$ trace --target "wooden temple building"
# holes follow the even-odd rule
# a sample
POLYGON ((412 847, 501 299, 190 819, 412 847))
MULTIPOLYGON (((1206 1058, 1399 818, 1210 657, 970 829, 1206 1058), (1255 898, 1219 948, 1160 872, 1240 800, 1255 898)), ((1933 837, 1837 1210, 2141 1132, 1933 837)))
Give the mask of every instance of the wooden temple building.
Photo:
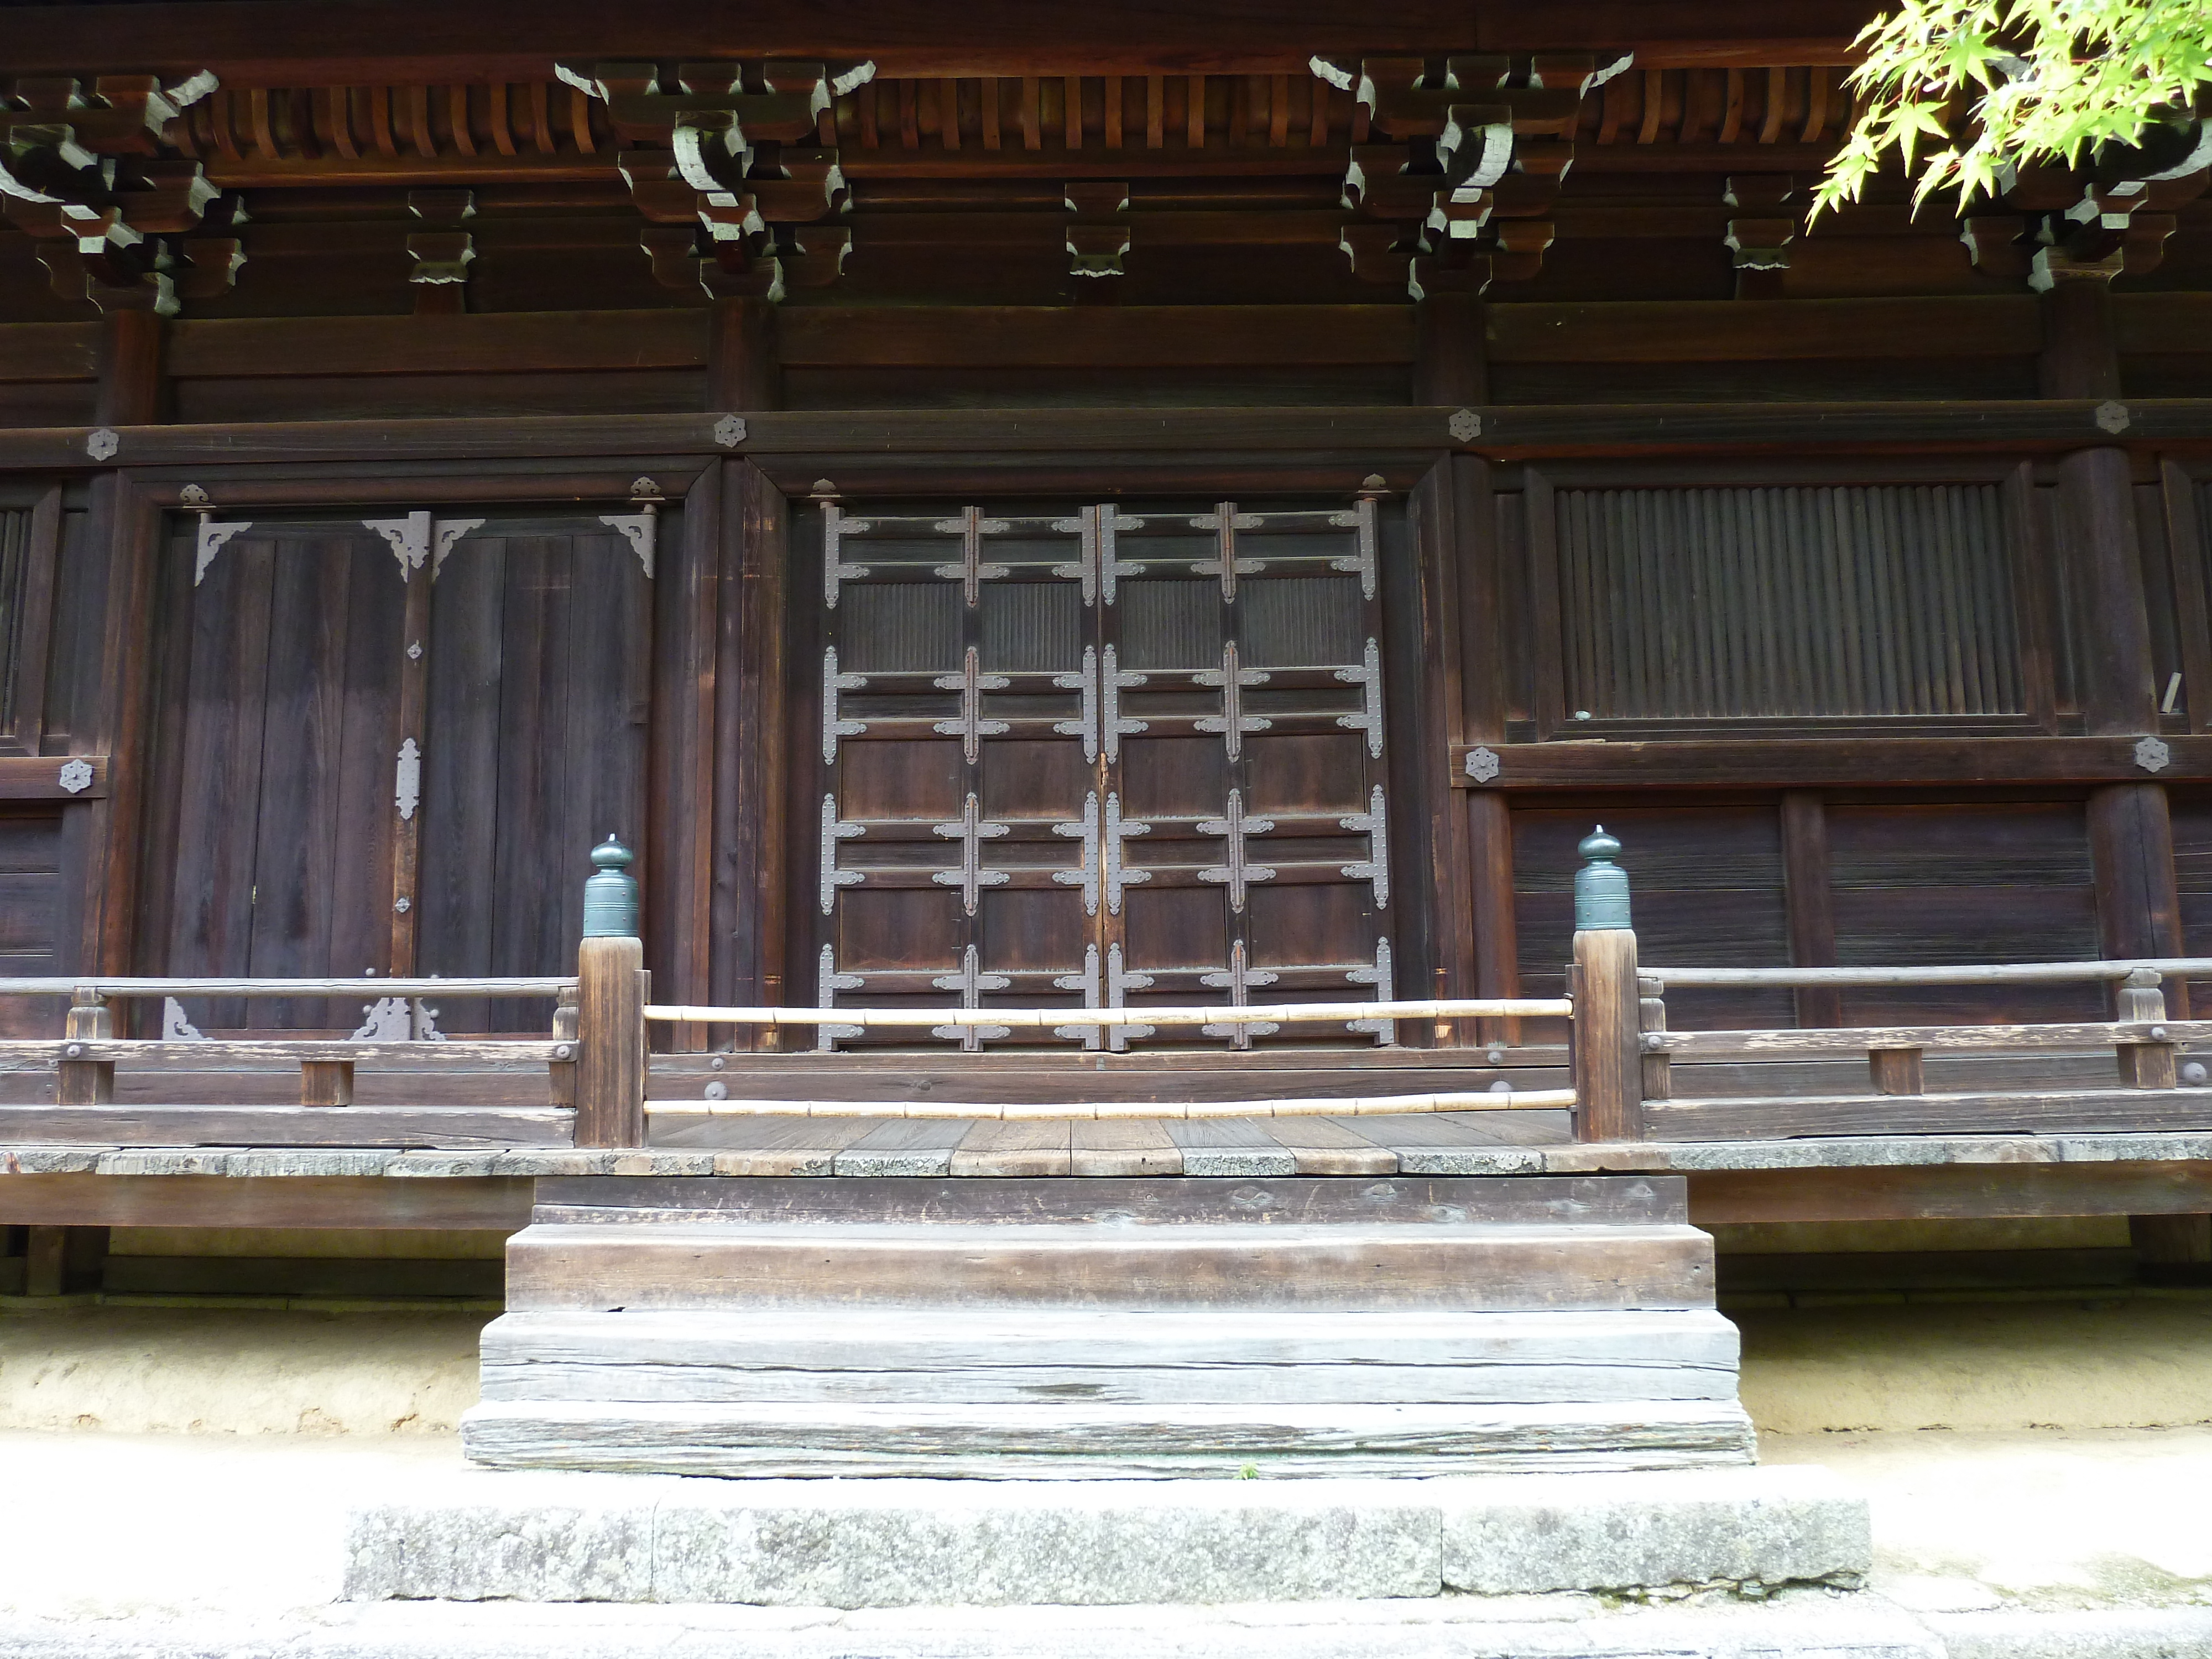
MULTIPOLYGON (((1901 174, 1812 224, 1809 191, 1854 115, 1848 70, 1869 0, 793 3, 122 0, 0 10, 0 1212, 14 1290, 96 1288, 108 1226, 522 1227, 486 1363, 486 1458, 783 1469, 814 1427, 732 1429, 726 1398, 580 1429, 589 1320, 773 1304, 788 1323, 714 1328, 724 1354, 785 1340, 803 1370, 816 1301, 999 1297, 1000 1337, 1083 1347, 1109 1280, 1218 1344, 1255 1320, 1330 1377, 1358 1319, 1581 1317, 1710 1382, 1577 1419, 1595 1464, 1740 1460, 1747 1444, 1698 1219, 2131 1215, 2147 1271, 2212 1261, 2212 1117, 2189 999, 2212 970, 2212 155, 2202 126, 1914 211, 1901 174), (1133 1214, 1187 1230, 1169 1267, 1107 1253, 1037 1325, 1054 1248, 1006 1236, 988 1271, 961 1230, 1107 1230, 1133 1214), (611 836, 635 857, 640 918, 579 975, 590 854, 611 836), (1620 845, 1633 914, 1577 929, 1577 849, 1599 823, 1620 845), (844 1220, 909 1240, 904 1267, 801 1249, 844 1220), (1222 1239, 1273 1220, 1277 1257, 1222 1239), (1356 1272, 1324 1234, 1374 1233, 1356 1272)), ((1461 1460, 1522 1437, 1446 1414, 1297 1455, 1461 1460)), ((977 1405, 958 1456, 1062 1456, 977 1405)), ((808 1446, 841 1470, 890 1456, 850 1424, 808 1446)), ((916 1315, 883 1338, 920 1352, 942 1329, 916 1315)))

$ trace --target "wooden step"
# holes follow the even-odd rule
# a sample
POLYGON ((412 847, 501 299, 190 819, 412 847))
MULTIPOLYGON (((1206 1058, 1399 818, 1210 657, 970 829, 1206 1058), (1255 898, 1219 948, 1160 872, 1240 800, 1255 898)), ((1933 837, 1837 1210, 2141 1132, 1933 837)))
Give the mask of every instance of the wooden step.
POLYGON ((1739 1342, 1734 1326, 1714 1311, 1560 1313, 1080 1311, 1023 1309, 923 1312, 815 1307, 727 1313, 509 1313, 486 1328, 483 1339, 483 1397, 488 1401, 729 1403, 1079 1403, 1128 1405, 1516 1403, 1735 1399, 1739 1342))
POLYGON ((574 1224, 535 1223, 509 1241, 507 1307, 518 1310, 711 1309, 804 1304, 1095 1307, 1238 1307, 1455 1310, 1697 1308, 1714 1305, 1711 1238, 1689 1226, 1336 1224, 1322 1225, 855 1223, 842 1226, 770 1222, 750 1224, 574 1224))
POLYGON ((1239 1405, 1112 1406, 1087 1401, 982 1406, 648 1403, 486 1401, 463 1416, 464 1449, 475 1462, 505 1468, 560 1468, 759 1477, 1141 1478, 1233 1477, 1249 1468, 1273 1475, 1427 1475, 1673 1469, 1749 1464, 1756 1456, 1750 1420, 1733 1401, 1514 1405, 1239 1405))

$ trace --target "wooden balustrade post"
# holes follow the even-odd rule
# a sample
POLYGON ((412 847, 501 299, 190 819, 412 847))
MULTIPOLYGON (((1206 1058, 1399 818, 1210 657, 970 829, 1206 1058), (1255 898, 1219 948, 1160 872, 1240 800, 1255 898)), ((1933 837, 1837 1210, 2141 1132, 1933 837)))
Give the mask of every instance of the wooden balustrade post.
POLYGON ((573 1108, 576 1103, 579 1012, 578 991, 572 989, 562 993, 556 1007, 551 1034, 556 1046, 549 1066, 549 1098, 552 1106, 573 1108))
POLYGON ((301 1103, 303 1107, 326 1108, 345 1107, 352 1104, 355 1066, 351 1061, 305 1060, 301 1062, 301 1103))
POLYGON ((1917 1096, 1925 1093, 1923 1050, 1918 1048, 1869 1048, 1869 1072, 1874 1093, 1887 1096, 1917 1096))
POLYGON ((1644 1138, 1641 1004, 1636 938, 1631 926, 1627 875, 1613 861, 1621 846, 1599 826, 1578 848, 1586 862, 1576 878, 1574 1043, 1577 1138, 1583 1141, 1639 1140, 1644 1138))
POLYGON ((100 1105, 113 1102, 114 1062, 86 1058, 83 1044, 108 1040, 112 1035, 112 1012, 102 997, 91 987, 78 987, 66 1016, 63 1057, 58 1066, 57 1103, 62 1105, 100 1105))
MULTIPOLYGON (((1645 1049, 1640 1054, 1641 1088, 1643 1100, 1665 1100, 1671 1097, 1671 1059, 1667 1051, 1645 1049)), ((1639 975, 1639 1031, 1648 1042, 1651 1034, 1665 1032, 1668 1026, 1662 979, 1639 975)))
POLYGON ((579 953, 574 1144, 580 1146, 638 1147, 645 1144, 645 1007, 647 981, 638 932, 638 885, 626 870, 634 856, 611 836, 591 854, 598 870, 586 884, 583 934, 579 953))
POLYGON ((2166 1005, 2160 975, 2154 969, 2138 969, 2130 972, 2118 996, 2119 1022, 2147 1025, 2152 1041, 2116 1044, 2118 1073, 2122 1081, 2132 1088, 2171 1089, 2178 1086, 2177 1043, 2158 1040, 2166 1035, 2166 1005))

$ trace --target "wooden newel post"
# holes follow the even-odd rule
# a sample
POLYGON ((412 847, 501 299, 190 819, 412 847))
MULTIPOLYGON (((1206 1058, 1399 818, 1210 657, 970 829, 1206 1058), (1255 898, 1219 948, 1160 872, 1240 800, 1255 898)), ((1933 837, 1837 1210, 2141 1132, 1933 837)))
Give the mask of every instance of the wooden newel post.
POLYGON ((1599 827, 1578 846, 1586 864, 1576 877, 1574 1048, 1577 1138, 1583 1141, 1639 1140, 1644 1136, 1641 1015, 1637 941, 1631 923, 1627 875, 1614 861, 1621 844, 1599 827))
POLYGON ((598 871, 586 884, 583 930, 580 948, 574 1092, 576 1112, 574 1143, 580 1146, 640 1147, 645 1141, 646 1048, 644 1012, 648 987, 638 931, 638 884, 626 871, 634 855, 611 836, 591 854, 598 871))

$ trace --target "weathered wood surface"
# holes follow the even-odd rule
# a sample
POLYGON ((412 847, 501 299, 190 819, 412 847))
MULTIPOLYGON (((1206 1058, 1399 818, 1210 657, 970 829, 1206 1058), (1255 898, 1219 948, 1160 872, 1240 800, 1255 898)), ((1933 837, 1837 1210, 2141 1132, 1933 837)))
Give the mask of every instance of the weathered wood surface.
POLYGON ((553 1000, 577 985, 574 977, 457 977, 453 978, 190 975, 157 978, 93 974, 75 977, 0 977, 0 995, 71 996, 81 988, 106 998, 216 997, 220 998, 391 997, 441 997, 453 995, 553 1000))
POLYGON ((93 1174, 11 1174, 0 1177, 0 1224, 252 1228, 332 1228, 518 1231, 529 1221, 532 1185, 527 1177, 465 1176, 412 1180, 373 1176, 110 1176, 93 1174))
POLYGON ((1585 1472, 1748 1464, 1754 1457, 1750 1422, 1733 1402, 1678 1401, 1622 1405, 1111 1407, 1069 1404, 986 1407, 625 1405, 536 1401, 481 1403, 463 1418, 463 1447, 472 1461, 495 1467, 638 1470, 766 1478, 842 1475, 957 1477, 1174 1478, 1223 1474, 1255 1462, 1274 1474, 1334 1476, 1585 1472))
POLYGON ((1978 1164, 1948 1164, 1875 1167, 1833 1167, 1814 1170, 1704 1170, 1688 1176, 1690 1218, 1700 1226, 1725 1223, 2002 1218, 2078 1215, 2184 1215, 2212 1212, 2212 1165, 2202 1162, 2006 1163, 1978 1164))
POLYGON ((1032 1312, 1012 1319, 884 1314, 858 1332, 823 1310, 742 1315, 507 1315, 486 1328, 482 1345, 486 1400, 980 1403, 1079 1400, 1112 1403, 1462 1403, 1734 1399, 1739 1343, 1733 1326, 1711 1312, 1491 1315, 1334 1313, 1322 1316, 1032 1312))
POLYGON ((1007 1223, 843 1226, 827 1237, 820 1225, 765 1223, 739 1227, 681 1223, 653 1225, 535 1224, 509 1243, 508 1306, 529 1310, 710 1309, 829 1303, 847 1307, 934 1305, 1380 1307, 1480 1310, 1711 1306, 1711 1241, 1687 1228, 1455 1225, 1380 1226, 1344 1222, 1256 1228, 1194 1223, 1158 1228, 1007 1223))
POLYGON ((0 1105, 0 1144, 80 1146, 295 1146, 447 1148, 570 1146, 574 1113, 552 1108, 358 1106, 338 1109, 277 1106, 110 1105, 76 1106, 0 1105))
POLYGON ((1647 1103, 1646 1118, 1651 1139, 1662 1140, 1751 1139, 1818 1135, 2052 1133, 2063 1131, 2198 1129, 2212 1124, 2212 1089, 2185 1087, 2171 1090, 2113 1089, 2109 1091, 1851 1097, 1824 1098, 1752 1097, 1647 1103))
POLYGON ((340 1063, 367 1066, 389 1066, 416 1074, 457 1069, 538 1069, 558 1056, 551 1041, 381 1042, 307 1039, 257 1040, 223 1038, 173 1042, 108 1038, 86 1041, 0 1042, 0 1068, 55 1064, 65 1059, 104 1062, 142 1062, 153 1066, 203 1071, 274 1070, 306 1064, 340 1063))
POLYGON ((1644 1049, 1686 1057, 1750 1057, 1910 1048, 2034 1048, 2069 1049, 2212 1041, 2212 1020, 2002 1025, 1874 1026, 1803 1030, 1778 1030, 1652 1032, 1644 1035, 1644 1049))
POLYGON ((1320 1225, 1348 1223, 1424 1227, 1471 1220, 1522 1226, 1552 1223, 1646 1226, 1680 1222, 1686 1212, 1680 1176, 1423 1177, 1355 1184, 1322 1179, 1249 1180, 1191 1177, 1170 1182, 1131 1182, 1113 1179, 1012 1179, 972 1183, 957 1180, 888 1178, 863 1183, 641 1176, 545 1177, 538 1188, 538 1219, 550 1223, 741 1222, 786 1224, 1094 1224, 1320 1225))

